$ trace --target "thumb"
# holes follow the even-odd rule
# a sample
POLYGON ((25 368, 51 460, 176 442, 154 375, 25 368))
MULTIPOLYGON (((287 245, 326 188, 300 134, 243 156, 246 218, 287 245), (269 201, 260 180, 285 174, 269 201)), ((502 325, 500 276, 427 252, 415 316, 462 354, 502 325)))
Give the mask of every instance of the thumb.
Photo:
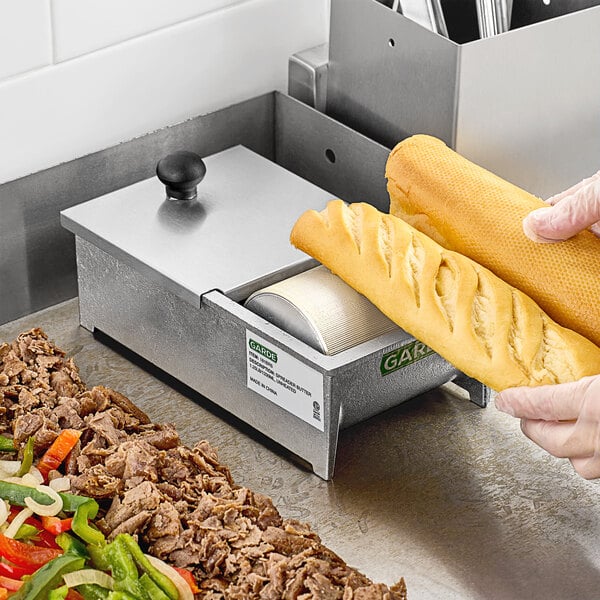
POLYGON ((567 196, 552 206, 540 208, 531 212, 523 221, 523 229, 526 235, 531 239, 538 242, 553 242, 567 239, 586 229, 600 220, 600 180, 594 179, 587 185, 577 190, 573 195, 567 196))

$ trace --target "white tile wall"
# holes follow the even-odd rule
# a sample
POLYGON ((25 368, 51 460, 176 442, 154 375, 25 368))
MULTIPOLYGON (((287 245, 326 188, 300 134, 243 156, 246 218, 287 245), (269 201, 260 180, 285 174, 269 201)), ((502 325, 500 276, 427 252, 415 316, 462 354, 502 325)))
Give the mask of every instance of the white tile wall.
POLYGON ((52 53, 50 15, 50 0, 28 0, 24 2, 20 1, 0 2, 0 80, 26 71, 50 64, 52 60, 52 53))
MULTIPOLYGON (((30 0, 9 5, 28 5, 33 12, 14 26, 23 32, 40 23, 39 43, 31 53, 19 43, 17 55, 3 54, 0 78, 0 183, 73 159, 163 127, 275 89, 287 89, 287 61, 291 54, 327 41, 329 0, 204 0, 171 2, 148 0, 53 0, 30 0)), ((16 20, 18 10, 1 7, 0 13, 16 20)))
POLYGON ((56 60, 60 61, 75 57, 158 29, 190 19, 233 4, 240 3, 240 0, 179 0, 175 1, 159 0, 51 0, 54 20, 54 50, 56 60))

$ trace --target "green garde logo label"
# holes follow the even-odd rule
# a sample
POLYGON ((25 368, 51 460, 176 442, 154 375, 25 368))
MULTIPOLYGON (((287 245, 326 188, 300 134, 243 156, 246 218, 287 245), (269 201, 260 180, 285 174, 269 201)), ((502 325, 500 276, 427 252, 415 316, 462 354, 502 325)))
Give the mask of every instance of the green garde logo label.
POLYGON ((434 351, 420 341, 416 340, 406 345, 391 351, 383 355, 380 365, 380 370, 383 377, 397 370, 405 367, 413 363, 434 353, 434 351))
POLYGON ((277 353, 267 348, 254 340, 250 339, 248 343, 250 348, 255 352, 263 356, 271 361, 275 363, 277 362, 277 353))

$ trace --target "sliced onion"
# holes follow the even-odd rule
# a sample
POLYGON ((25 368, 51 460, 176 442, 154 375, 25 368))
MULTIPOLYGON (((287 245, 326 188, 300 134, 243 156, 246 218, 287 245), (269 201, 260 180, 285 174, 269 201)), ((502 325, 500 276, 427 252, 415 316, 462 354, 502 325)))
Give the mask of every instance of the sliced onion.
POLYGON ((0 500, 0 526, 4 524, 7 520, 9 515, 9 508, 7 502, 3 500, 0 500))
POLYGON ((9 476, 15 476, 21 467, 21 461, 17 460, 16 461, 10 460, 0 460, 0 472, 8 477, 9 476))
POLYGON ((54 479, 49 482, 49 487, 58 492, 62 492, 70 490, 71 484, 70 478, 66 477, 60 477, 54 479))
POLYGON ((27 497, 24 499, 26 506, 40 516, 54 516, 62 510, 63 506, 63 501, 57 492, 48 486, 44 485, 38 484, 36 490, 49 496, 54 501, 49 505, 37 503, 32 497, 27 497))
POLYGON ((184 578, 172 567, 161 560, 151 555, 145 555, 151 564, 159 571, 168 577, 176 587, 179 594, 179 600, 194 600, 194 595, 190 587, 184 578))
POLYGON ((5 537, 14 538, 19 529, 24 523, 27 519, 33 515, 33 511, 29 508, 23 508, 14 518, 4 533, 5 537))
POLYGON ((108 574, 102 571, 95 569, 82 569, 80 570, 64 574, 63 579, 66 585, 70 588, 85 584, 95 584, 107 589, 114 590, 114 579, 108 574))
POLYGON ((21 484, 30 487, 36 487, 41 483, 35 476, 30 473, 27 473, 21 477, 21 484))
POLYGON ((36 479, 38 484, 40 484, 44 483, 44 477, 37 467, 33 466, 32 466, 29 471, 29 475, 30 475, 36 479))

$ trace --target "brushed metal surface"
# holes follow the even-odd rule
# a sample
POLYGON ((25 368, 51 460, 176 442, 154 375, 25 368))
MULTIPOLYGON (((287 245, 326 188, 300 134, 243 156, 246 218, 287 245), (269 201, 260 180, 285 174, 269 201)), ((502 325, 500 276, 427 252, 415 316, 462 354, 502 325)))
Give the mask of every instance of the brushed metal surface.
POLYGON ((275 108, 275 162, 348 202, 368 202, 383 211, 389 210, 389 197, 386 190, 385 165, 389 153, 389 149, 322 113, 283 94, 277 94, 275 108))
POLYGON ((330 59, 327 83, 327 114, 390 148, 403 138, 416 132, 436 135, 450 145, 454 145, 454 108, 458 91, 457 73, 458 45, 443 37, 434 33, 374 0, 332 0, 329 55, 330 59))
POLYGON ((59 224, 60 211, 82 202, 108 193, 152 176, 158 160, 169 152, 184 148, 206 156, 240 143, 346 201, 369 201, 383 210, 387 209, 388 199, 383 176, 387 149, 297 100, 275 92, 149 134, 143 137, 0 186, 0 285, 0 324, 76 295, 75 251, 72 236, 59 224))
POLYGON ((550 456, 522 436, 517 420, 492 408, 480 410, 460 394, 444 386, 340 432, 334 480, 325 481, 294 463, 280 446, 271 445, 238 422, 215 413, 205 400, 179 391, 99 341, 79 325, 77 299, 0 326, 0 341, 10 341, 31 327, 43 327, 53 340, 74 359, 87 386, 106 385, 128 396, 157 423, 174 423, 188 446, 207 439, 218 451, 221 462, 228 465, 237 483, 270 496, 283 516, 308 521, 329 548, 374 580, 390 584, 405 576, 410 600, 577 600, 597 598, 600 581, 600 495, 597 481, 586 481, 577 476, 567 461, 550 456))
POLYGON ((272 93, 150 133, 147 135, 28 176, 0 185, 0 324, 77 295, 74 242, 72 235, 60 225, 59 214, 61 210, 152 176, 158 160, 172 151, 184 148, 205 156, 240 143, 267 157, 273 157, 273 118, 275 98, 272 93))
POLYGON ((260 283, 281 279, 280 273, 292 274, 306 269, 308 257, 289 243, 289 233, 298 217, 308 209, 322 210, 333 195, 242 146, 236 146, 204 158, 207 173, 198 186, 197 201, 179 202, 166 199, 164 186, 156 176, 68 209, 61 213, 61 223, 74 234, 87 239, 197 307, 204 293, 216 289, 236 300, 245 299, 260 283))
MULTIPOLYGON (((333 476, 339 429, 358 423, 429 390, 454 380, 463 375, 438 355, 430 354, 411 364, 383 376, 380 367, 383 355, 415 340, 400 328, 332 356, 324 355, 217 291, 203 295, 200 307, 196 307, 131 267, 82 238, 77 238, 80 323, 90 331, 99 330, 197 392, 309 463, 316 474, 327 480, 333 476), (324 431, 320 431, 247 387, 246 329, 263 337, 280 352, 285 352, 323 376, 323 415, 324 431)), ((470 389, 473 402, 481 401, 481 390, 470 389)))
POLYGON ((563 190, 600 169, 600 82, 589 74, 600 72, 600 6, 598 6, 463 46, 461 50, 460 88, 456 119, 456 151, 542 198, 563 190))
POLYGON ((374 0, 331 0, 330 64, 328 72, 327 113, 390 148, 408 135, 423 133, 435 135, 464 155, 508 180, 543 198, 556 193, 596 171, 600 162, 600 86, 594 74, 600 71, 600 5, 487 38, 459 44, 431 32, 374 0))

